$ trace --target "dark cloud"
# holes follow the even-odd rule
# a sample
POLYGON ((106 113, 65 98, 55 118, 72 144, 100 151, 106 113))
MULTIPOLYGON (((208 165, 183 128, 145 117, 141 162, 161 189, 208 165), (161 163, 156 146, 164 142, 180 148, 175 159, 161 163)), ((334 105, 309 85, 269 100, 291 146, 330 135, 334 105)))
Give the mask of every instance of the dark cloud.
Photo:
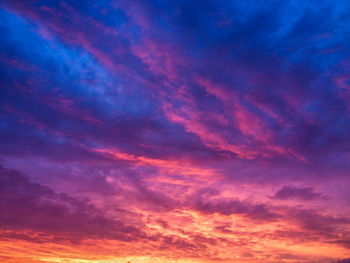
POLYGON ((275 199, 285 200, 292 199, 298 199, 307 201, 308 200, 322 199, 325 198, 322 194, 314 192, 313 188, 309 187, 298 187, 291 185, 286 185, 279 189, 272 198, 275 199))
POLYGON ((241 215, 253 220, 262 221, 274 221, 280 218, 280 215, 273 212, 267 205, 263 204, 253 204, 247 201, 231 200, 226 201, 224 200, 211 201, 201 200, 197 200, 194 205, 194 209, 206 214, 210 214, 217 213, 224 215, 241 215))
POLYGON ((350 235, 349 231, 347 229, 350 224, 350 220, 346 217, 329 215, 322 214, 321 212, 310 209, 293 208, 289 208, 282 212, 284 219, 294 225, 298 226, 299 231, 286 231, 283 233, 274 233, 278 236, 284 237, 289 237, 299 242, 303 242, 309 240, 331 244, 335 243, 340 245, 344 247, 348 247, 348 242, 350 235))
POLYGON ((122 240, 126 241, 138 239, 144 235, 141 230, 134 226, 117 219, 115 220, 108 217, 100 210, 86 200, 79 200, 62 193, 60 194, 55 193, 50 189, 37 183, 33 183, 25 176, 19 172, 1 167, 0 173, 1 177, 0 186, 0 205, 2 212, 0 218, 1 226, 1 230, 10 230, 14 231, 27 230, 42 232, 59 236, 63 236, 68 240, 77 240, 87 238, 94 238, 101 239, 106 238, 122 240))
POLYGON ((342 259, 335 262, 333 263, 350 263, 350 258, 348 259, 342 259))

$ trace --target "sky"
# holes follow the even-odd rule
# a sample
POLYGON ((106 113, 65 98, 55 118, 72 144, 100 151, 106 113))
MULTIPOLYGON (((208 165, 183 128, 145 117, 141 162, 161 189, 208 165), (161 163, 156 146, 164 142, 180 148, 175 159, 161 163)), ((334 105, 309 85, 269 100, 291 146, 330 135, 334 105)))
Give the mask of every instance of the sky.
POLYGON ((350 2, 346 0, 326 1, 179 0, 175 1, 107 0, 76 1, 60 0, 0 0, 0 261, 6 263, 232 263, 350 263, 350 2))

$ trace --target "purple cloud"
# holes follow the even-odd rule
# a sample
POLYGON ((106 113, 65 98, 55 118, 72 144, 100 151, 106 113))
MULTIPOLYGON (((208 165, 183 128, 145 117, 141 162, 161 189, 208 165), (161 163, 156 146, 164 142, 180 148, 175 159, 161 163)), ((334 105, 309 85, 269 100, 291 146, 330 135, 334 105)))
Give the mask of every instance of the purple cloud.
POLYGON ((342 259, 335 262, 333 263, 350 263, 350 258, 346 259, 342 259))
POLYGON ((284 186, 278 190, 277 191, 272 198, 282 200, 295 199, 306 200, 304 201, 319 199, 323 199, 326 197, 321 194, 316 192, 315 193, 313 188, 311 187, 298 187, 291 185, 288 185, 284 186))
POLYGON ((77 240, 87 238, 107 238, 127 241, 137 239, 145 236, 139 228, 131 224, 127 224, 120 220, 115 220, 106 216, 103 212, 86 200, 79 200, 63 193, 57 194, 50 189, 37 183, 33 183, 25 176, 19 172, 1 167, 0 172, 0 208, 3 212, 0 216, 0 220, 1 230, 9 230, 13 231, 26 230, 37 231, 64 237, 68 240, 77 240))

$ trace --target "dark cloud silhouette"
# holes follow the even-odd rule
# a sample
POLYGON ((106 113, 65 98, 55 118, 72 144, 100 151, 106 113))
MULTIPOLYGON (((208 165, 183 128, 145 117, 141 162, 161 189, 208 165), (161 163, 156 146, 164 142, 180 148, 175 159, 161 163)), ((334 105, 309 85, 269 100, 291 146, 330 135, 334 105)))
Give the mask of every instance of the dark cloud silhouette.
POLYGON ((273 221, 279 219, 280 215, 273 212, 269 206, 264 204, 253 204, 247 201, 231 200, 219 200, 211 201, 201 200, 197 200, 194 205, 194 209, 195 209, 203 213, 209 214, 218 213, 224 215, 233 215, 231 214, 241 215, 253 220, 264 221, 273 221))
POLYGON ((307 201, 308 200, 322 199, 325 198, 322 194, 314 192, 313 188, 309 187, 298 187, 291 185, 286 185, 279 189, 272 198, 275 199, 285 200, 292 199, 298 199, 307 201))

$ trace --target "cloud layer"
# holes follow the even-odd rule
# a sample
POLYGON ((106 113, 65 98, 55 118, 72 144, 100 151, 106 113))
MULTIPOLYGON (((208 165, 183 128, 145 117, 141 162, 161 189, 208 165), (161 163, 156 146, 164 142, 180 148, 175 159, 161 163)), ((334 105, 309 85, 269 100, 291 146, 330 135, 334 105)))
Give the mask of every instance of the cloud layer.
POLYGON ((350 255, 350 138, 350 108, 349 17, 350 5, 345 1, 323 1, 319 3, 300 1, 258 3, 254 1, 91 1, 87 4, 76 1, 15 1, 0 1, 0 31, 2 38, 0 45, 0 156, 1 160, 0 201, 0 245, 0 260, 7 262, 96 262, 101 259, 116 262, 230 262, 346 262, 350 255))

